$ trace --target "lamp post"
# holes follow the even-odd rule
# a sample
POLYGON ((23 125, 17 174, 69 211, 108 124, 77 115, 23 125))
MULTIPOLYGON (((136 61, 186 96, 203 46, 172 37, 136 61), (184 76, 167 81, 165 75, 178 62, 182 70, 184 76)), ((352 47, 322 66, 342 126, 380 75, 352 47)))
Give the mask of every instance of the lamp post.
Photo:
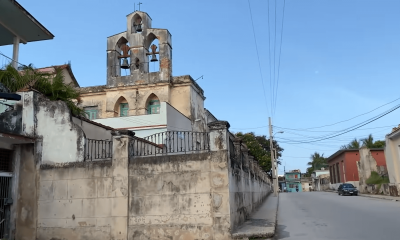
MULTIPOLYGON (((269 124, 270 142, 271 160, 272 172, 273 184, 274 196, 276 197, 278 193, 277 189, 278 187, 278 179, 277 164, 275 161, 275 153, 274 155, 275 150, 273 146, 273 136, 276 134, 272 134, 272 130, 271 119, 269 116, 269 124)), ((276 133, 278 133, 283 133, 283 131, 280 131, 276 133)))

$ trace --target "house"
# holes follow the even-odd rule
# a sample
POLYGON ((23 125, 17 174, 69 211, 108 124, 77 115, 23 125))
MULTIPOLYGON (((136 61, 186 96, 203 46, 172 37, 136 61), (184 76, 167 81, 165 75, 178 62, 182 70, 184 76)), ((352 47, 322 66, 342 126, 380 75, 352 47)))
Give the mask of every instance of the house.
POLYGON ((330 180, 331 184, 331 189, 337 189, 341 183, 346 183, 344 182, 351 183, 358 188, 359 185, 359 177, 358 173, 357 162, 360 160, 359 151, 358 149, 344 149, 336 152, 330 156, 327 160, 329 167, 330 180))
POLYGON ((296 188, 297 190, 298 188, 299 192, 302 192, 303 186, 302 188, 301 178, 301 174, 300 170, 291 170, 293 171, 285 172, 285 183, 288 192, 296 192, 296 188))
POLYGON ((172 57, 172 45, 171 34, 167 29, 153 28, 150 16, 146 12, 136 11, 127 16, 127 30, 107 38, 107 83, 103 85, 80 88, 82 105, 91 120, 114 128, 118 130, 127 130, 134 131, 137 136, 144 137, 168 131, 188 131, 203 132, 207 131, 207 125, 209 117, 213 118, 212 114, 203 107, 205 98, 203 89, 189 75, 181 76, 173 76, 172 57), (131 23, 137 23, 134 28, 131 23))
POLYGON ((314 191, 321 191, 320 184, 321 184, 320 181, 321 179, 318 177, 321 175, 328 175, 329 177, 329 170, 325 170, 324 168, 321 168, 321 170, 314 170, 312 174, 311 173, 312 183, 312 187, 314 191))
POLYGON ((387 134, 385 139, 386 143, 384 151, 386 162, 389 180, 390 182, 389 187, 390 191, 390 195, 394 196, 398 196, 400 192, 400 154, 399 150, 400 142, 400 125, 392 129, 391 133, 387 134))
MULTIPOLYGON (((0 122, 0 159, 0 190, 1 194, 0 213, 0 239, 21 239, 16 236, 16 227, 18 207, 18 199, 22 196, 18 194, 19 164, 19 159, 23 158, 23 161, 28 161, 23 153, 22 155, 20 150, 34 152, 33 148, 25 147, 33 144, 36 140, 30 136, 22 135, 17 129, 22 127, 22 108, 14 108, 14 103, 22 97, 18 94, 12 92, 12 98, 7 97, 8 93, 7 89, 0 87, 1 98, 0 111, 0 115, 6 111, 14 112, 0 122), (4 127, 8 129, 12 131, 5 131, 4 127), (17 114, 18 110, 21 114, 17 114)), ((20 43, 26 44, 30 42, 54 39, 54 35, 49 31, 25 9, 16 0, 4 0, 0 2, 0 46, 13 45, 13 53, 11 65, 18 70, 19 48, 20 43)), ((34 183, 30 182, 25 182, 26 187, 34 187, 34 183)), ((29 190, 27 192, 23 194, 29 194, 29 190)))

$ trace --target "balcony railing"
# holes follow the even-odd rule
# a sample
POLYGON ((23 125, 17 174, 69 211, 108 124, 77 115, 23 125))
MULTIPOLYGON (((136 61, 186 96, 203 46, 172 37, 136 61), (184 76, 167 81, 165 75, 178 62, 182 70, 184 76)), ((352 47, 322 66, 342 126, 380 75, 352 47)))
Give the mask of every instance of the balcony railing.
POLYGON ((131 142, 130 147, 130 156, 144 156, 157 155, 178 154, 182 154, 204 151, 209 151, 209 132, 200 132, 178 131, 168 131, 151 135, 142 139, 140 138, 136 138, 131 142))
POLYGON ((105 140, 86 139, 85 143, 84 152, 84 160, 86 161, 101 160, 111 160, 112 156, 112 150, 113 152, 112 145, 112 141, 106 140, 105 140))

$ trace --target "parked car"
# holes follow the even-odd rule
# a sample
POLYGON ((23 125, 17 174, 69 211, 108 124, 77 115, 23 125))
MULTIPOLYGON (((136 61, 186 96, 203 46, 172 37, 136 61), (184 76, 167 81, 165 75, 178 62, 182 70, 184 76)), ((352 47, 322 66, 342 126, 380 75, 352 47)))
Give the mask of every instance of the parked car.
POLYGON ((358 191, 354 185, 347 183, 343 183, 345 184, 341 184, 338 188, 338 195, 353 195, 357 196, 358 195, 358 191))

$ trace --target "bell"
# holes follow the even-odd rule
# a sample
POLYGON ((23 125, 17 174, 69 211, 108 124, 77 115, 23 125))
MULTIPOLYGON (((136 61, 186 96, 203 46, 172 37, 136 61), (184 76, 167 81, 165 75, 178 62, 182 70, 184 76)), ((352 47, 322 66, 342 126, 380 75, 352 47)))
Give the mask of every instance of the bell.
POLYGON ((136 31, 138 32, 142 32, 142 28, 141 25, 143 24, 138 24, 136 27, 136 31))
POLYGON ((152 54, 152 57, 150 61, 153 62, 159 61, 158 60, 155 54, 152 54))
POLYGON ((129 69, 130 65, 129 67, 128 59, 126 58, 125 57, 122 61, 121 68, 124 69, 129 69))

